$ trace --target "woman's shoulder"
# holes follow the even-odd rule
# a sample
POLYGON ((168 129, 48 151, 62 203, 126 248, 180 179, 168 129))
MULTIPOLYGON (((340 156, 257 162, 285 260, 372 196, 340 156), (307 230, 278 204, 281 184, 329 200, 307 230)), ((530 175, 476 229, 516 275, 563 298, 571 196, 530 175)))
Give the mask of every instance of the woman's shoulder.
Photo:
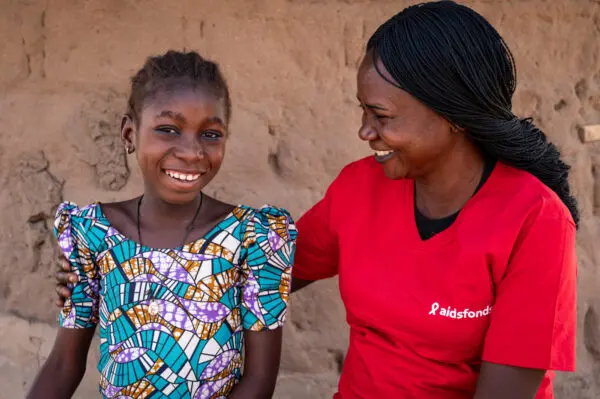
POLYGON ((498 177, 495 181, 495 188, 494 192, 497 193, 498 200, 504 209, 511 208, 521 213, 528 218, 545 218, 564 219, 572 222, 572 218, 568 209, 557 194, 532 174, 528 172, 503 163, 498 163, 498 177))
POLYGON ((338 176, 344 178, 355 178, 359 176, 378 176, 385 177, 383 172, 383 168, 376 162, 373 156, 367 156, 355 161, 351 162, 344 166, 338 176))
POLYGON ((343 167, 329 187, 329 190, 346 192, 350 191, 354 193, 359 192, 367 192, 372 189, 384 187, 388 187, 397 190, 399 186, 403 186, 410 184, 411 180, 407 179, 391 179, 385 176, 383 167, 377 162, 373 156, 368 156, 361 159, 348 163, 343 167))

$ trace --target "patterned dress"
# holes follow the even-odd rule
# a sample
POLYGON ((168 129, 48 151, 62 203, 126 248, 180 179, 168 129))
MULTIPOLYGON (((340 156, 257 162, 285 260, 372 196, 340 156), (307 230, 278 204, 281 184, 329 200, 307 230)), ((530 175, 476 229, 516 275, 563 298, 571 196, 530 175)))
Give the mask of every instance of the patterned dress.
POLYGON ((100 391, 103 398, 226 398, 240 377, 243 360, 243 330, 259 331, 281 327, 286 315, 296 234, 295 225, 286 210, 266 206, 258 209, 240 205, 202 238, 176 249, 156 249, 136 243, 113 228, 97 203, 81 208, 66 201, 58 209, 54 229, 60 246, 79 276, 79 280, 59 316, 60 326, 66 328, 92 328, 100 324, 100 357, 98 368, 101 374, 100 391))

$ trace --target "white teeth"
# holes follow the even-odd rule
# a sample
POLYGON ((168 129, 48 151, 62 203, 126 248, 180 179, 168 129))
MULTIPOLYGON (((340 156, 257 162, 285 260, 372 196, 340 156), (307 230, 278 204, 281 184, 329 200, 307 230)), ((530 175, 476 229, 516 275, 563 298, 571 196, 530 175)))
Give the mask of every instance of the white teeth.
POLYGON ((380 157, 383 157, 387 155, 392 153, 393 151, 394 150, 390 150, 388 151, 375 151, 375 154, 380 157))
POLYGON ((169 176, 176 179, 183 181, 194 181, 200 178, 200 174, 186 174, 168 170, 165 170, 165 173, 169 176))

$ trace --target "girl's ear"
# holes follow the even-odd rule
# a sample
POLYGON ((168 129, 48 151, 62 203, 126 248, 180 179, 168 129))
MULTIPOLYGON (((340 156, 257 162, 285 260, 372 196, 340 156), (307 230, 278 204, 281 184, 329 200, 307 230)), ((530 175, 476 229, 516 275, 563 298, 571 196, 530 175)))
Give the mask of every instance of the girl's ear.
POLYGON ((137 130, 136 125, 130 115, 126 114, 122 117, 121 128, 121 138, 127 152, 129 155, 135 151, 135 146, 137 130))

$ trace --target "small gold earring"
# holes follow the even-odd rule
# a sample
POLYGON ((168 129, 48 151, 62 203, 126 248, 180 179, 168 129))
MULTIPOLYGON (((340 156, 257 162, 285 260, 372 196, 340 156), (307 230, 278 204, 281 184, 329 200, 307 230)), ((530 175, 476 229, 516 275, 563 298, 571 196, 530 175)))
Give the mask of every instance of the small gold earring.
POLYGON ((127 154, 131 154, 136 150, 131 146, 127 146, 125 147, 126 149, 127 154))

